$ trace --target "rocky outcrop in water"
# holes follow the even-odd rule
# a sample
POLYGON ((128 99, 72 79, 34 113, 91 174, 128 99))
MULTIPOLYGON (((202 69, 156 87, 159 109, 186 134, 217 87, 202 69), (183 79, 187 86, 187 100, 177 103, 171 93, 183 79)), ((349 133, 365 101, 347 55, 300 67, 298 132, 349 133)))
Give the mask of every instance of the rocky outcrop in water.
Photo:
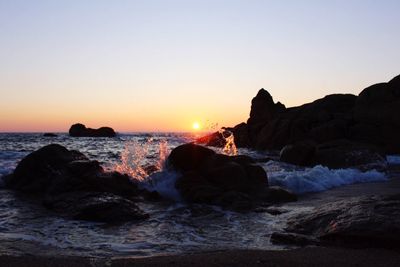
POLYGON ((253 99, 249 118, 247 123, 242 123, 232 128, 228 128, 234 135, 237 147, 247 147, 259 150, 283 150, 281 160, 301 165, 308 165, 323 164, 330 167, 340 168, 352 166, 353 162, 348 162, 348 150, 341 159, 339 152, 343 150, 343 146, 334 144, 346 142, 349 147, 357 148, 353 153, 363 151, 363 160, 355 160, 354 164, 357 165, 366 158, 376 158, 385 153, 400 153, 400 115, 400 75, 386 83, 376 84, 365 89, 357 96, 349 94, 339 94, 329 95, 310 103, 298 107, 286 108, 283 104, 274 102, 272 96, 262 88, 253 99), (326 153, 335 153, 334 161, 327 160, 326 153))
POLYGON ((32 195, 43 199, 46 206, 52 209, 76 218, 99 221, 115 221, 137 219, 142 219, 148 216, 137 207, 134 201, 139 197, 141 192, 135 184, 131 182, 130 178, 117 172, 105 172, 98 162, 90 160, 84 155, 77 151, 71 151, 60 145, 53 144, 44 147, 26 156, 18 165, 13 173, 5 178, 6 187, 32 195))
POLYGON ((85 125, 78 123, 73 125, 72 125, 69 131, 69 135, 73 137, 115 137, 116 135, 115 131, 112 128, 108 127, 103 127, 96 129, 88 128, 87 129, 85 125))
POLYGON ((294 243, 302 245, 316 244, 345 246, 368 247, 377 247, 398 248, 400 245, 400 195, 387 196, 355 197, 350 199, 328 203, 315 208, 312 212, 302 213, 288 221, 287 233, 277 233, 272 236, 273 241, 282 243, 294 243))
POLYGON ((45 133, 44 132, 43 137, 56 137, 59 135, 52 133, 45 133))
POLYGON ((263 168, 257 165, 250 157, 244 156, 230 156, 219 154, 208 148, 190 143, 179 146, 172 151, 168 158, 168 164, 169 168, 177 171, 181 174, 176 183, 176 187, 184 199, 189 202, 196 203, 203 203, 217 205, 230 209, 243 211, 251 209, 260 203, 269 203, 296 200, 296 196, 280 188, 269 188, 267 175, 263 168))

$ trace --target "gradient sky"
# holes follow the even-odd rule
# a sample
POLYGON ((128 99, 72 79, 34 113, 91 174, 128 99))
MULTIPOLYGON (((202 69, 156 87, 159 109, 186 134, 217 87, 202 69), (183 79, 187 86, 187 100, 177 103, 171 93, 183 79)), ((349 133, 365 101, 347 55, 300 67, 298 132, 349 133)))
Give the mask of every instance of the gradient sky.
POLYGON ((232 126, 248 118, 251 99, 262 86, 277 100, 288 106, 299 105, 331 93, 358 93, 368 85, 390 79, 400 73, 400 1, 350 0, 336 1, 290 0, 264 1, 174 0, 110 1, 93 0, 39 1, 0 0, 0 131, 67 131, 71 123, 80 122, 92 127, 107 125, 119 131, 189 131, 193 121, 217 123, 221 126, 232 126))

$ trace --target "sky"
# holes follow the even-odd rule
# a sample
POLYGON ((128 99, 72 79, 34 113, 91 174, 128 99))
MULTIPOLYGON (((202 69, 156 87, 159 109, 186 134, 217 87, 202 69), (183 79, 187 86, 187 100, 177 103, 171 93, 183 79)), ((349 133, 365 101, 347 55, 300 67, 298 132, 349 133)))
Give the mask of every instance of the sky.
POLYGON ((179 0, 106 1, 98 0, 39 1, 0 0, 0 132, 66 132, 73 123, 80 122, 94 128, 107 125, 120 132, 155 131, 190 131, 194 122, 199 122, 205 130, 211 125, 233 126, 248 119, 252 99, 260 88, 266 88, 274 98, 288 106, 300 105, 333 93, 360 93, 362 89, 372 84, 389 80, 400 73, 400 15, 400 1, 350 0, 315 1, 311 0, 262 1, 250 0, 179 0))

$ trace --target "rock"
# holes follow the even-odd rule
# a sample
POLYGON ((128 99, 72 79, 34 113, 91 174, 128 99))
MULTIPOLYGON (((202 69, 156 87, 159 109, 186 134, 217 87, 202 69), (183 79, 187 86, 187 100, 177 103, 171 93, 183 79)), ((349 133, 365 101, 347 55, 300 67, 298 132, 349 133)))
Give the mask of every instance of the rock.
POLYGON ((279 102, 275 104, 272 97, 266 90, 262 88, 252 100, 250 115, 250 117, 247 122, 248 132, 248 137, 252 143, 255 139, 259 130, 265 125, 275 119, 278 113, 285 111, 285 106, 279 102))
POLYGON ((347 140, 336 140, 334 141, 325 143, 317 146, 314 158, 314 165, 318 164, 332 168, 357 168, 364 171, 367 170, 376 169, 382 171, 387 170, 387 163, 383 154, 375 146, 352 142, 347 140))
POLYGON ((72 125, 69 131, 69 135, 73 137, 115 137, 116 135, 115 131, 111 128, 109 127, 103 127, 96 129, 88 128, 87 129, 85 125, 79 123, 77 124, 72 125))
POLYGON ((222 133, 220 132, 215 132, 213 133, 196 139, 196 143, 199 144, 203 144, 207 146, 218 147, 224 147, 226 143, 226 141, 222 133))
POLYGON ((317 238, 326 245, 354 246, 367 247, 381 247, 396 248, 400 246, 400 195, 393 195, 395 196, 383 197, 379 196, 359 197, 324 204, 315 208, 312 212, 302 213, 290 219, 286 231, 292 233, 306 235, 312 238, 317 238))
POLYGON ((52 144, 44 147, 26 156, 18 165, 13 174, 5 178, 5 185, 9 188, 36 196, 45 200, 45 205, 52 208, 56 211, 65 211, 73 217, 84 219, 99 221, 111 221, 144 218, 144 213, 134 204, 133 199, 138 199, 142 193, 126 174, 124 175, 117 172, 105 172, 97 161, 92 161, 78 151, 70 151, 64 147, 56 144, 52 144))
POLYGON ((381 146, 388 153, 400 153, 400 143, 398 140, 398 136, 400 136, 400 117, 397 115, 400 114, 400 74, 387 83, 381 83, 373 85, 363 90, 358 96, 354 110, 354 118, 359 124, 368 126, 374 129, 373 136, 366 131, 356 131, 356 135, 353 132, 352 139, 363 138, 374 144, 381 146))
POLYGON ((239 147, 248 147, 252 144, 251 143, 249 135, 248 126, 246 123, 241 123, 232 128, 227 128, 227 130, 228 130, 234 134, 234 138, 236 146, 239 147))
POLYGON ((47 194, 54 195, 65 192, 78 191, 108 192, 120 195, 135 195, 139 192, 136 185, 132 183, 129 177, 115 172, 105 172, 98 162, 88 160, 86 156, 77 151, 70 151, 60 145, 52 144, 44 147, 28 155, 19 163, 14 172, 11 179, 7 179, 6 186, 12 189, 32 194, 47 194))
POLYGON ((43 137, 56 137, 59 135, 52 133, 45 133, 44 132, 43 137))
POLYGON ((215 154, 213 150, 191 143, 179 146, 173 150, 170 154, 168 158, 167 165, 179 171, 184 171, 195 170, 199 168, 209 157, 215 154))
POLYGON ((60 195, 49 197, 43 202, 45 206, 50 209, 66 215, 75 219, 102 222, 120 222, 145 219, 149 217, 148 214, 144 213, 133 201, 123 197, 108 193, 90 192, 72 192, 70 193, 65 193, 60 195))
POLYGON ((276 186, 271 186, 273 187, 270 187, 259 195, 259 198, 268 203, 273 203, 290 202, 297 201, 297 196, 294 194, 280 187, 276 186))
POLYGON ((281 161, 297 165, 304 166, 322 165, 332 169, 345 168, 357 168, 364 171, 375 169, 382 171, 387 170, 387 163, 384 156, 377 147, 360 143, 356 143, 345 139, 341 140, 336 140, 318 145, 311 141, 304 141, 298 142, 292 145, 288 145, 283 148, 280 154, 280 159, 281 161))
POLYGON ((287 163, 303 166, 308 166, 313 164, 314 162, 315 153, 316 149, 316 144, 312 141, 301 141, 291 145, 287 145, 281 150, 280 155, 280 160, 287 163))
POLYGON ((26 156, 18 165, 15 170, 11 179, 7 179, 6 185, 10 188, 28 193, 41 193, 46 192, 57 178, 64 175, 67 171, 67 164, 74 161, 88 161, 88 159, 82 154, 78 152, 72 152, 59 145, 53 144, 44 147, 26 156))
MULTIPOLYGON (((297 107, 287 108, 279 102, 275 103, 271 95, 262 88, 253 99, 249 118, 246 123, 242 123, 232 128, 225 128, 233 132, 237 147, 247 147, 259 150, 281 150, 286 146, 304 142, 311 141, 318 145, 338 140, 346 140, 357 143, 363 143, 376 146, 384 152, 388 154, 400 153, 400 143, 397 138, 400 134, 400 87, 400 75, 385 83, 376 84, 365 89, 357 96, 349 94, 334 94, 297 107)), ((293 160, 289 159, 288 162, 294 162, 299 161, 301 165, 308 165, 309 159, 299 158, 293 160)))
POLYGON ((271 202, 285 200, 278 194, 272 194, 273 189, 268 189, 268 179, 266 173, 262 167, 255 165, 254 160, 246 156, 230 156, 218 154, 207 148, 193 144, 185 144, 174 149, 171 153, 167 161, 170 168, 179 171, 181 174, 177 180, 175 185, 185 201, 196 203, 203 203, 217 205, 234 210, 242 211, 252 209, 258 202, 265 201, 271 202))

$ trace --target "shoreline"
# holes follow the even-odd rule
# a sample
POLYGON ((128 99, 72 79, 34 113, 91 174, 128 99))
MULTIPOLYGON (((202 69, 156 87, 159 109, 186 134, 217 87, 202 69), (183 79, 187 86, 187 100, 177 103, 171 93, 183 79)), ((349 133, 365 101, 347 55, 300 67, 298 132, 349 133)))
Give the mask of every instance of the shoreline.
POLYGON ((400 251, 396 250, 380 249, 352 249, 338 248, 309 247, 299 249, 279 251, 263 250, 233 250, 213 252, 203 252, 188 254, 134 258, 113 258, 109 259, 99 258, 72 257, 26 256, 12 256, 4 255, 0 256, 0 266, 8 267, 21 266, 39 267, 56 266, 62 267, 67 266, 77 267, 86 266, 94 266, 98 267, 105 266, 117 267, 140 266, 148 267, 159 266, 189 266, 193 267, 214 266, 235 266, 239 267, 243 266, 280 266, 280 267, 293 266, 303 267, 318 266, 386 266, 384 267, 398 266, 400 259, 400 251))

